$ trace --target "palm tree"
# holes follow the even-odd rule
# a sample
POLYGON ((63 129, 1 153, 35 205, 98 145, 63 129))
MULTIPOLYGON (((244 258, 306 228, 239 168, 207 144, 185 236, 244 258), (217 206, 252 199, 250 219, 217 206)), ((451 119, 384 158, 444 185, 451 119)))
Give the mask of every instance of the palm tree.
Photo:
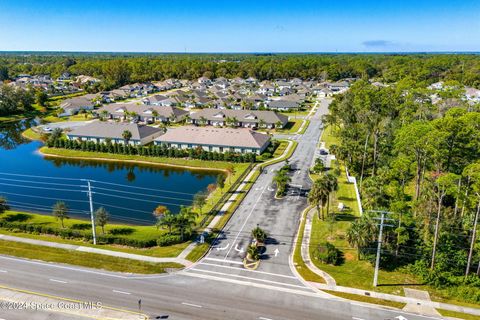
POLYGON ((253 238, 256 240, 257 246, 260 244, 263 244, 267 237, 267 235, 265 231, 259 227, 258 226, 254 229, 253 229, 251 233, 253 238))
POLYGON ((327 187, 323 180, 317 179, 314 184, 313 184, 311 189, 308 194, 308 198, 307 199, 309 204, 315 206, 317 210, 317 214, 321 220, 324 220, 324 216, 323 211, 324 203, 327 201, 328 195, 327 187))
POLYGON ((105 120, 109 114, 107 110, 102 110, 100 114, 102 118, 102 120, 105 120))
POLYGON ((196 223, 196 219, 198 215, 193 211, 191 207, 181 206, 180 212, 176 217, 175 226, 178 230, 180 232, 182 241, 184 240, 185 233, 189 233, 192 229, 192 228, 196 223))
POLYGON ((58 220, 60 220, 62 228, 64 228, 64 219, 68 219, 68 208, 64 201, 59 201, 54 204, 52 212, 53 216, 58 220))
POLYGON ((346 238, 349 244, 357 249, 358 258, 360 261, 360 256, 361 248, 367 246, 374 241, 377 227, 375 222, 370 215, 364 214, 363 216, 352 223, 346 234, 346 238))
POLYGON ((260 257, 260 255, 258 247, 252 244, 248 246, 247 251, 247 259, 249 260, 258 261, 260 257))
POLYGON ((259 128, 261 128, 265 127, 266 124, 264 120, 262 119, 260 119, 258 123, 259 128))
POLYGON ((125 144, 128 144, 130 139, 132 138, 132 134, 131 131, 127 130, 126 130, 122 132, 122 136, 125 141, 125 144))
POLYGON ((167 227, 170 233, 172 232, 172 228, 177 224, 177 216, 173 214, 167 209, 161 215, 157 216, 157 220, 156 227, 158 228, 162 227, 167 227))
POLYGON ((201 126, 203 126, 207 124, 207 119, 203 116, 200 117, 200 121, 199 121, 201 126))
POLYGON ((338 181, 337 177, 333 174, 332 173, 328 173, 323 177, 325 177, 325 181, 327 188, 328 192, 327 199, 327 213, 326 211, 327 216, 329 215, 330 199, 330 194, 338 190, 338 181))

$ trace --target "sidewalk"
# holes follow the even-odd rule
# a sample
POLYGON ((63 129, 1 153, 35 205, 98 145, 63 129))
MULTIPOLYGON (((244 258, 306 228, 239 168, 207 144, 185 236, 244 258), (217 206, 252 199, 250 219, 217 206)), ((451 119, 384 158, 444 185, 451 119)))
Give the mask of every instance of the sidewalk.
POLYGON ((116 251, 101 249, 90 247, 66 244, 27 238, 18 237, 6 235, 0 235, 0 240, 3 240, 30 244, 50 247, 69 250, 84 252, 99 254, 128 259, 148 262, 157 263, 178 263, 183 265, 187 267, 193 264, 189 261, 178 257, 174 258, 163 258, 140 255, 116 251))
POLYGON ((301 248, 301 256, 308 268, 313 272, 325 279, 326 284, 314 282, 306 282, 313 288, 321 290, 327 290, 346 293, 353 294, 397 302, 404 303, 408 306, 407 310, 424 314, 432 315, 437 308, 480 316, 480 309, 473 308, 450 304, 432 301, 423 296, 411 294, 407 296, 400 296, 373 291, 354 288, 341 286, 336 285, 334 278, 314 265, 311 260, 308 248, 310 243, 312 220, 315 210, 312 209, 306 214, 305 219, 306 219, 301 248))
POLYGON ((303 260, 309 269, 318 275, 320 275, 326 282, 326 286, 336 286, 336 282, 335 279, 325 272, 316 267, 311 261, 310 253, 309 251, 311 235, 312 221, 316 210, 313 208, 307 212, 305 219, 305 224, 303 237, 301 247, 301 256, 303 260))

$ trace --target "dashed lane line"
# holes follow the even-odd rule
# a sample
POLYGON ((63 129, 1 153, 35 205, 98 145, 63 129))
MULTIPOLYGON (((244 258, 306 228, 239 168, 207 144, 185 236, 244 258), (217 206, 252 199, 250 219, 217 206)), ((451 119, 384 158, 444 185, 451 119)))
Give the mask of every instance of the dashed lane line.
POLYGON ((202 307, 201 305, 193 304, 185 302, 182 302, 182 305, 193 307, 198 308, 202 308, 202 307))
POLYGON ((126 295, 131 295, 131 293, 123 291, 116 290, 112 290, 112 292, 126 295))
POLYGON ((68 282, 61 280, 53 279, 49 279, 49 281, 63 284, 67 284, 68 282))

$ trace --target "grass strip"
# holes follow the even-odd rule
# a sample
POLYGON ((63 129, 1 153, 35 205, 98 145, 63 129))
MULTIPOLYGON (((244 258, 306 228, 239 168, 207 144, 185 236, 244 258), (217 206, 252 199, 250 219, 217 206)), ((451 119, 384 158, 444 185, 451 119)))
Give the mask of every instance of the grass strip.
POLYGON ((402 309, 407 304, 398 302, 387 300, 376 298, 365 296, 353 294, 341 292, 326 290, 321 290, 332 295, 340 297, 345 299, 363 302, 368 303, 381 305, 395 308, 402 309))
POLYGON ((97 254, 41 246, 15 242, 0 240, 0 254, 57 263, 63 263, 91 268, 102 269, 110 271, 143 274, 152 274, 165 273, 167 268, 182 268, 182 265, 174 263, 153 263, 128 259, 108 256, 97 254))

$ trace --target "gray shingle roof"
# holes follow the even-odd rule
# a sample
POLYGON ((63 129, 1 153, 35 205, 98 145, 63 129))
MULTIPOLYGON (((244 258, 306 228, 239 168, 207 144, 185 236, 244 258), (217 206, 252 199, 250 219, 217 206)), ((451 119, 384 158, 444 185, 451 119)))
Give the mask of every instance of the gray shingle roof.
POLYGON ((91 137, 110 138, 123 139, 122 134, 125 130, 131 131, 132 135, 131 140, 139 140, 154 134, 161 134, 162 130, 154 127, 135 124, 129 123, 124 123, 104 122, 96 121, 84 126, 78 127, 67 134, 68 136, 91 137))
POLYGON ((121 104, 110 104, 105 106, 98 109, 97 112, 99 115, 104 109, 110 114, 119 116, 125 114, 119 110, 122 110, 130 112, 135 112, 139 115, 144 116, 152 116, 151 111, 156 111, 159 117, 169 117, 174 113, 176 117, 180 117, 188 114, 188 112, 178 108, 169 106, 142 105, 130 104, 125 103, 121 104))
POLYGON ((242 128, 241 129, 221 128, 186 126, 185 126, 176 128, 170 129, 164 134, 155 139, 155 141, 170 143, 175 143, 218 146, 229 147, 257 148, 261 148, 269 142, 270 138, 268 135, 242 128))
POLYGON ((203 117, 209 120, 217 120, 222 119, 214 116, 220 113, 220 112, 224 114, 225 118, 235 118, 241 122, 258 123, 261 119, 266 123, 275 124, 279 121, 285 124, 288 122, 288 117, 284 115, 276 113, 272 111, 239 110, 223 109, 222 110, 214 109, 203 109, 199 111, 190 115, 190 119, 198 120, 203 117), (252 115, 256 118, 250 117, 246 117, 252 115))

